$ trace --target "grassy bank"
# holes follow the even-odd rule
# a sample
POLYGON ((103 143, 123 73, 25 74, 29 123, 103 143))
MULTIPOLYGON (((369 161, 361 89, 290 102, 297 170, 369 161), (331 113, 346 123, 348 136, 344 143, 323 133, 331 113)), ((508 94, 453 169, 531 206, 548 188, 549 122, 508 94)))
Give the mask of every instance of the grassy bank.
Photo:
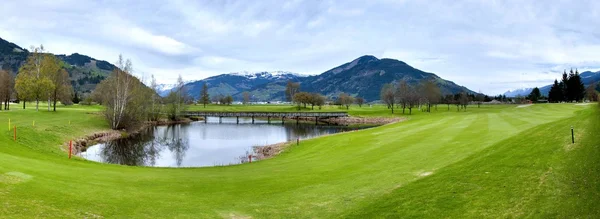
MULTIPOLYGON (((57 113, 19 109, 0 113, 0 139, 0 217, 157 217, 219 217, 232 218, 248 216, 257 218, 374 217, 520 217, 528 216, 587 217, 600 214, 594 204, 599 202, 599 140, 592 134, 600 132, 600 118, 596 105, 578 106, 571 104, 548 104, 528 107, 500 106, 470 107, 467 112, 446 111, 445 106, 430 114, 417 112, 407 121, 356 132, 349 132, 305 141, 275 158, 255 163, 225 167, 176 169, 164 168, 130 167, 95 163, 79 159, 68 160, 62 144, 70 139, 107 128, 98 113, 99 107, 63 107, 57 113), (7 119, 18 126, 19 138, 17 142, 12 141, 12 131, 8 130, 7 119), (570 145, 570 125, 576 126, 576 144, 570 145)), ((392 116, 384 106, 350 107, 350 115, 367 116, 392 116)), ((229 107, 211 106, 208 110, 250 111, 297 110, 290 106, 229 107)))

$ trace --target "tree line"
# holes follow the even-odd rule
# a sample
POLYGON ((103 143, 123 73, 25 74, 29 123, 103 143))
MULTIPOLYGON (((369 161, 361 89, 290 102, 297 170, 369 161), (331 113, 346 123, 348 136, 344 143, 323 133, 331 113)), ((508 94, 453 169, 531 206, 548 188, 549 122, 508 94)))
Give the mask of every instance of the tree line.
MULTIPOLYGON (((586 98, 591 101, 597 101, 598 97, 597 93, 595 89, 595 83, 593 83, 586 88, 585 88, 577 69, 574 73, 572 69, 571 69, 568 75, 565 69, 563 73, 560 83, 556 78, 549 92, 548 97, 549 102, 570 102, 574 101, 579 102, 586 98)), ((533 92, 532 90, 532 95, 536 96, 533 92)), ((539 93, 539 88, 537 92, 539 93)))
POLYGON ((329 102, 339 106, 344 106, 347 110, 354 102, 361 107, 365 103, 365 99, 361 97, 354 97, 349 94, 343 92, 339 93, 337 97, 335 97, 335 101, 331 101, 325 96, 315 92, 313 93, 300 91, 300 83, 296 82, 288 81, 286 86, 285 95, 287 101, 296 104, 299 111, 302 106, 307 109, 307 105, 310 105, 313 111, 315 106, 321 109, 321 107, 329 102))
POLYGON ((395 108, 401 108, 404 115, 407 109, 409 114, 412 114, 412 108, 419 108, 425 112, 431 112, 432 107, 437 108, 437 104, 447 104, 449 111, 451 105, 456 105, 458 110, 466 110, 469 103, 474 102, 480 107, 483 102, 491 100, 491 98, 480 93, 475 94, 464 91, 454 94, 443 95, 439 86, 433 80, 427 80, 417 85, 410 85, 404 80, 402 80, 397 83, 390 83, 383 86, 380 92, 380 99, 391 111, 393 114, 395 108))
POLYGON ((58 102, 65 104, 70 104, 73 96, 73 90, 69 76, 61 60, 57 57, 45 51, 42 44, 38 47, 31 47, 31 52, 23 65, 19 68, 17 76, 13 77, 11 73, 7 70, 0 70, 0 102, 4 103, 4 107, 0 107, 6 110, 9 110, 9 103, 12 99, 23 103, 23 110, 26 106, 26 102, 31 101, 35 101, 36 108, 39 112, 39 105, 40 101, 47 101, 48 111, 50 111, 52 105, 53 111, 56 111, 56 106, 58 102))

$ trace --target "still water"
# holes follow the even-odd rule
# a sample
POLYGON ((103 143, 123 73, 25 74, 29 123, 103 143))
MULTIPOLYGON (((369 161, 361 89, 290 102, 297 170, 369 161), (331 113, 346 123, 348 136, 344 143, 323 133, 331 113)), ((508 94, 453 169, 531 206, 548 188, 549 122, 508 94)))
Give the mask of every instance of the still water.
POLYGON ((253 151, 253 146, 260 146, 295 140, 299 138, 304 139, 350 130, 350 128, 343 126, 318 125, 302 123, 298 125, 294 122, 289 121, 284 124, 280 121, 272 120, 272 124, 267 124, 267 121, 257 120, 251 125, 251 119, 240 119, 240 124, 236 124, 236 118, 223 118, 220 124, 218 118, 209 118, 206 123, 202 122, 164 126, 151 127, 138 134, 122 139, 115 140, 104 144, 93 145, 79 155, 87 159, 100 162, 136 166, 173 167, 194 167, 239 164, 253 151))

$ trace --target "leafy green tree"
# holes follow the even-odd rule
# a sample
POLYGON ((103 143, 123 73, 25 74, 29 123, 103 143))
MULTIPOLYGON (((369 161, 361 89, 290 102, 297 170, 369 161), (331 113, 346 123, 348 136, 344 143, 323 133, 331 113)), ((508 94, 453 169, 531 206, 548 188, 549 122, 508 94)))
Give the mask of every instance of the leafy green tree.
POLYGON ((20 69, 15 81, 15 88, 18 93, 21 100, 36 100, 36 110, 39 110, 39 101, 48 98, 54 86, 49 74, 54 71, 58 71, 60 67, 56 68, 56 64, 47 58, 54 55, 44 53, 43 45, 38 48, 31 48, 32 52, 28 57, 26 62, 20 69))

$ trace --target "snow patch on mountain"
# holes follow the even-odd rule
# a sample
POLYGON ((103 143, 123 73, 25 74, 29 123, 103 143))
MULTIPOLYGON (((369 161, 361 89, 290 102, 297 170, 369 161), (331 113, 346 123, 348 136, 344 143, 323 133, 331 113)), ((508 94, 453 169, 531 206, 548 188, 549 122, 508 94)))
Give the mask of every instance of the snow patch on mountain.
POLYGON ((232 75, 248 77, 246 78, 251 79, 263 78, 272 79, 276 79, 274 78, 281 79, 285 79, 291 77, 289 76, 300 77, 307 77, 307 75, 305 75, 297 73, 285 71, 273 71, 267 72, 269 71, 256 72, 243 71, 239 72, 236 72, 228 73, 228 75, 232 75))

